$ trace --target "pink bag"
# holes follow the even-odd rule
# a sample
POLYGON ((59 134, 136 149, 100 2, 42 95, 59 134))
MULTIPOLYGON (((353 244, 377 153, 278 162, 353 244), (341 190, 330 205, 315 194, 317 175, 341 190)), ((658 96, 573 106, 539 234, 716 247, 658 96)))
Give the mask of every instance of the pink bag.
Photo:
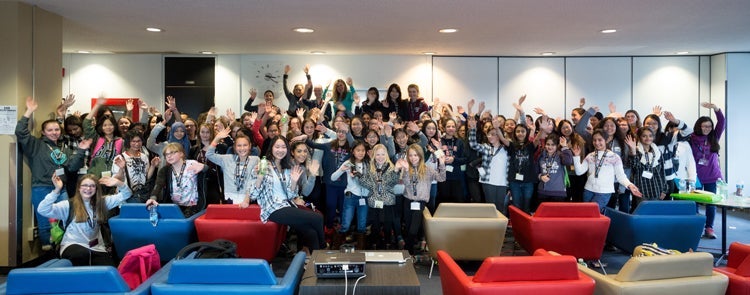
POLYGON ((153 243, 145 246, 128 251, 118 267, 118 271, 132 290, 138 287, 138 286, 161 268, 160 257, 153 243))

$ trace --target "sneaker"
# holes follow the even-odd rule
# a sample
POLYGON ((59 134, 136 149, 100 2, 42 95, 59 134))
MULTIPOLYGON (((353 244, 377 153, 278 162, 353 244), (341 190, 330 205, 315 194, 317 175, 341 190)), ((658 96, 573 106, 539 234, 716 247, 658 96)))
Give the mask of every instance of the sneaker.
POLYGON ((42 251, 51 251, 52 249, 52 245, 44 245, 41 247, 42 251))
POLYGON ((715 234, 713 229, 711 228, 705 228, 704 232, 703 237, 710 239, 715 239, 717 238, 715 234))

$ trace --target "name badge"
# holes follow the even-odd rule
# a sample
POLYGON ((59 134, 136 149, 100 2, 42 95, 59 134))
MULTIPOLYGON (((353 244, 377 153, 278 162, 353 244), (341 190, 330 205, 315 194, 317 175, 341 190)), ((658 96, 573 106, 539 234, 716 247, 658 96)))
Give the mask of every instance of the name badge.
POLYGON ((111 171, 103 171, 102 173, 101 171, 101 176, 102 178, 107 177, 111 177, 112 175, 111 171))
POLYGON ((700 159, 698 162, 698 164, 704 166, 708 164, 708 161, 705 159, 700 159))
POLYGON ((411 202, 410 207, 411 210, 418 211, 421 209, 420 203, 415 201, 413 202, 411 202))
POLYGON ((64 168, 59 168, 55 170, 55 175, 60 176, 61 176, 65 174, 64 168))
POLYGON ((466 170, 466 165, 465 164, 460 166, 460 170, 465 172, 466 170))
POLYGON ((87 174, 87 167, 83 166, 85 167, 80 168, 78 172, 79 175, 83 175, 87 174))
POLYGON ((643 171, 642 176, 643 178, 650 179, 653 177, 653 173, 649 171, 643 171))
POLYGON ((453 172, 454 168, 452 165, 446 165, 445 168, 446 168, 446 172, 453 172))
MULTIPOLYGON (((366 200, 364 198, 360 198, 359 201, 359 206, 365 206, 366 204, 366 200)), ((377 206, 377 203, 378 201, 375 202, 377 206)), ((382 205, 382 202, 381 203, 382 205)))
MULTIPOLYGON (((384 202, 382 201, 375 201, 374 204, 374 208, 381 209, 383 208, 384 204, 384 202)), ((360 202, 363 203, 363 202, 364 201, 360 202)), ((361 200, 363 200, 362 198, 361 200)))
POLYGON ((515 178, 518 181, 523 181, 524 179, 524 175, 520 173, 516 173, 515 178))

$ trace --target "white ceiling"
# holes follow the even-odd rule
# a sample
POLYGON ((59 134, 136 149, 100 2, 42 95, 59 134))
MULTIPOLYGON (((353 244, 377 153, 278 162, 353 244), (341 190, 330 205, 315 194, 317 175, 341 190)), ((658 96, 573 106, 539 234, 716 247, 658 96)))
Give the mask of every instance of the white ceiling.
POLYGON ((206 49, 221 54, 308 54, 316 49, 330 54, 418 54, 429 51, 442 55, 492 56, 539 56, 541 52, 550 51, 562 56, 670 55, 682 50, 697 55, 750 51, 750 1, 745 0, 415 0, 119 0, 22 0, 63 16, 63 51, 89 50, 99 53, 164 52, 194 54, 206 49), (302 34, 291 31, 296 27, 308 27, 317 30, 311 34, 302 34), (440 34, 438 28, 459 28, 456 34, 440 34), (161 33, 149 33, 144 29, 151 26, 166 29, 161 33), (613 27, 619 31, 614 34, 603 34, 598 31, 613 27))

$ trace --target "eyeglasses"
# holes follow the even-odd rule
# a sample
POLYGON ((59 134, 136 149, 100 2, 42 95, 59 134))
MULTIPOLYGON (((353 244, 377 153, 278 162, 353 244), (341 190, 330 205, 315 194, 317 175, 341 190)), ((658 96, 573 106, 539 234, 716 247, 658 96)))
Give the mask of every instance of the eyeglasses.
POLYGON ((84 188, 96 188, 96 184, 81 184, 80 186, 84 188))
POLYGON ((170 152, 165 152, 164 155, 166 157, 173 155, 179 152, 175 151, 172 151, 170 152))

